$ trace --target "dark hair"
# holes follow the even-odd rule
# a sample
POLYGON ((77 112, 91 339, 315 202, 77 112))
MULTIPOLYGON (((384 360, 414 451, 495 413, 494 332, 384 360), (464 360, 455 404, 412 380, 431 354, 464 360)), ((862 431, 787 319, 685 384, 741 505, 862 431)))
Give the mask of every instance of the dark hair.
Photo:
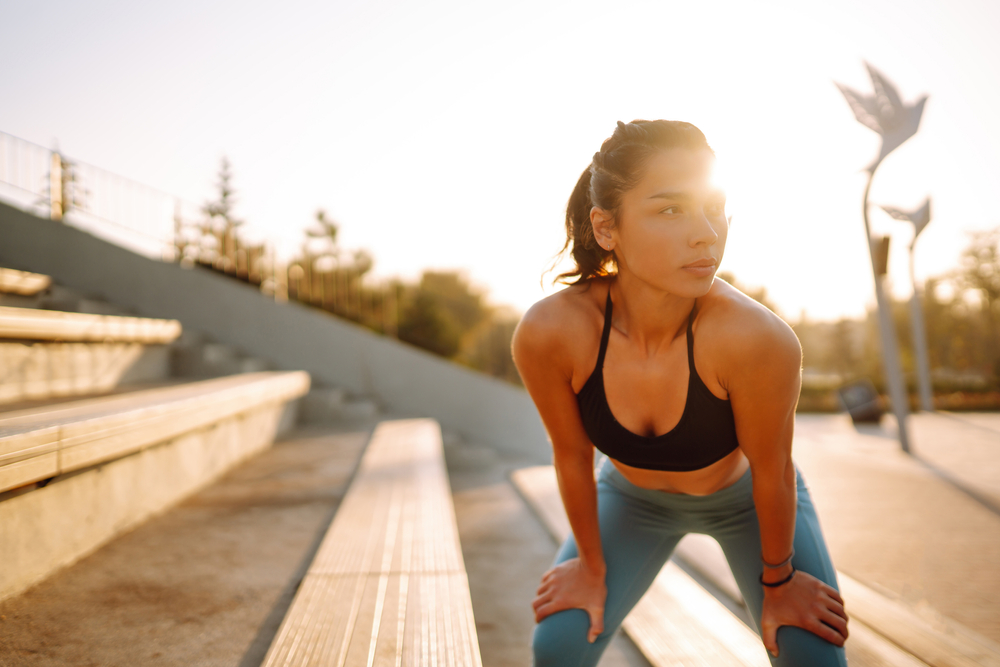
POLYGON ((619 121, 613 134, 602 143, 601 150, 594 155, 590 165, 583 171, 568 201, 565 222, 567 239, 556 260, 569 250, 575 263, 575 268, 556 277, 556 281, 572 284, 577 284, 595 277, 614 275, 615 254, 598 245, 594 236, 590 218, 591 209, 596 206, 612 213, 617 221, 622 196, 641 179, 643 170, 649 158, 659 150, 675 148, 705 149, 712 151, 703 133, 695 126, 687 122, 662 120, 635 120, 627 124, 619 121))

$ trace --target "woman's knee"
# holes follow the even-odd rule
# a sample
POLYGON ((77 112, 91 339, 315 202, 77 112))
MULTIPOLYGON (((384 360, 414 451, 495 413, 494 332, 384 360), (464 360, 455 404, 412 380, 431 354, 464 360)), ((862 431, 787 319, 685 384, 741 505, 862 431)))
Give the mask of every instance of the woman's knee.
POLYGON ((846 667, 847 663, 844 647, 838 647, 815 634, 802 628, 791 626, 783 626, 778 629, 777 638, 779 650, 779 655, 777 659, 771 657, 772 664, 776 667, 799 667, 805 665, 812 667, 846 667))
POLYGON ((586 640, 590 625, 588 614, 580 609, 568 609, 551 615, 542 620, 535 628, 533 640, 534 667, 562 667, 569 665, 582 667, 596 664, 607 641, 603 633, 593 645, 586 640))

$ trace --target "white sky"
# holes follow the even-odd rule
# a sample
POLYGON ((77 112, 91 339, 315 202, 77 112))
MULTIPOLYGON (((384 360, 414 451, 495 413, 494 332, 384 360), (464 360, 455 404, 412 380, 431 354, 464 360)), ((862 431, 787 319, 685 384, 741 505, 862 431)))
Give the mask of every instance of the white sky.
MULTIPOLYGON (((886 159, 876 175, 871 201, 911 209, 931 194, 934 218, 916 246, 917 277, 940 274, 954 267, 968 231, 1000 225, 991 194, 1000 180, 1000 132, 994 118, 1000 105, 1000 4, 994 1, 840 0, 836 3, 790 2, 502 2, 253 2, 185 0, 163 3, 6 0, 0 9, 0 130, 50 147, 57 141, 63 153, 199 203, 210 197, 220 156, 230 156, 240 197, 238 211, 254 234, 274 240, 286 254, 297 247, 319 206, 341 223, 342 245, 372 251, 378 275, 416 276, 422 268, 463 268, 494 300, 523 310, 544 294, 538 277, 562 243, 564 205, 579 174, 618 120, 661 117, 692 121, 705 132, 728 173, 732 229, 723 267, 745 284, 765 286, 786 316, 825 319, 858 314, 874 299, 860 210, 865 167, 878 151, 878 135, 856 122, 833 80, 867 93, 872 88, 861 61, 865 58, 896 83, 905 103, 930 94, 919 133, 886 159)), ((900 295, 908 293, 906 247, 913 228, 873 212, 874 229, 894 234, 890 273, 900 295)))

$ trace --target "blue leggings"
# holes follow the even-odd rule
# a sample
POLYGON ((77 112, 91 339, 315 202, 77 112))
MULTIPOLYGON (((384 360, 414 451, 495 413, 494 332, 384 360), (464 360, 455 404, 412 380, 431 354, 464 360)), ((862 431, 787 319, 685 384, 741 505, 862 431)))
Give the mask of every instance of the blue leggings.
MULTIPOLYGON (((598 508, 601 539, 607 567, 607 595, 604 620, 605 630, 592 645, 586 641, 590 621, 584 610, 572 609, 552 614, 535 627, 533 646, 536 667, 594 667, 617 629, 651 584, 681 538, 689 532, 710 535, 720 543, 758 630, 764 593, 758 579, 762 571, 759 526, 752 494, 752 476, 749 470, 734 484, 704 497, 642 489, 628 482, 611 463, 605 459, 598 477, 598 508)), ((835 571, 826 548, 815 510, 802 476, 797 470, 797 506, 793 566, 837 588, 835 571)), ((769 656, 774 666, 846 667, 845 650, 800 627, 782 626, 778 632, 779 658, 769 656)), ((557 552, 556 564, 579 555, 572 534, 557 552)))

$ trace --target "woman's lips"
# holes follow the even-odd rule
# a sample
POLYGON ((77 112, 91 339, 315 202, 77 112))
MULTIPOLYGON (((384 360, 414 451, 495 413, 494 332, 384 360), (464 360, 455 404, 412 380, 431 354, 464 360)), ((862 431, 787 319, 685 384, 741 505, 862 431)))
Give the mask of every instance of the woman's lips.
POLYGON ((682 267, 683 270, 698 277, 706 277, 714 274, 718 263, 712 259, 703 259, 689 264, 682 267))

